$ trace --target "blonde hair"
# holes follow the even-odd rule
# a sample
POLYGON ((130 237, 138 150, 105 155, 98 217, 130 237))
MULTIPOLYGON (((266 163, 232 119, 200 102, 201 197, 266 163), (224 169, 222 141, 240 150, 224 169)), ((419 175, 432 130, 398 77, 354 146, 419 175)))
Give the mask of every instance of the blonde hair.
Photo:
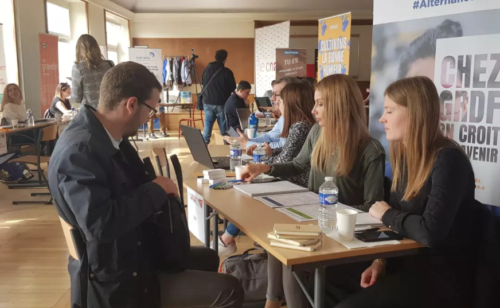
POLYGON ((317 85, 316 90, 321 92, 322 98, 324 102, 324 110, 322 121, 325 123, 312 153, 312 167, 325 173, 331 162, 333 154, 337 156, 337 161, 334 169, 337 176, 347 176, 353 168, 358 155, 360 145, 370 138, 366 123, 366 117, 365 110, 361 93, 357 84, 351 77, 340 74, 329 76, 321 80, 317 85))
POLYGON ((60 82, 56 88, 55 93, 55 97, 57 97, 62 100, 61 93, 61 92, 65 92, 66 90, 70 88, 70 86, 69 84, 65 82, 60 82))
POLYGON ((12 84, 7 84, 5 88, 3 93, 2 98, 0 105, 0 112, 3 112, 4 108, 7 103, 13 103, 13 102, 9 96, 8 92, 10 87, 17 87, 20 93, 20 100, 23 101, 23 96, 22 92, 20 88, 17 84, 11 83, 12 84))
POLYGON ((100 48, 97 42, 93 36, 86 34, 82 34, 78 40, 76 46, 76 59, 75 63, 77 64, 81 62, 85 62, 89 68, 97 68, 98 66, 104 58, 101 53, 100 48))
POLYGON ((415 198, 427 180, 435 162, 437 152, 443 145, 447 139, 442 134, 439 128, 439 124, 440 104, 438 92, 433 82, 429 78, 425 77, 419 76, 399 80, 391 84, 385 91, 385 95, 399 105, 406 107, 408 111, 408 120, 406 134, 402 141, 390 141, 390 158, 393 169, 393 180, 391 191, 396 191, 397 188, 402 186, 407 173, 407 184, 403 200, 407 201, 415 198))

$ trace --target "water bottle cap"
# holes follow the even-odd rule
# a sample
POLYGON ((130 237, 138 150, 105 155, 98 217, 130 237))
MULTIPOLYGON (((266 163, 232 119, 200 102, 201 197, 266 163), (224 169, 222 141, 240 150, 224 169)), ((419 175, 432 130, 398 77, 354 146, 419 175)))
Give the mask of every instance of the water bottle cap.
POLYGON ((333 181, 333 177, 325 177, 325 181, 333 181))

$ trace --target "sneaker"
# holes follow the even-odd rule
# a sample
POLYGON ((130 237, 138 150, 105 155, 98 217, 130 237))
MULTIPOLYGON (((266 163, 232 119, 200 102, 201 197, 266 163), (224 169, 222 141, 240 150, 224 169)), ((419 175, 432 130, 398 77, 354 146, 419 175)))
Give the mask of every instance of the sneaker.
MULTIPOLYGON (((231 244, 233 245, 228 245, 224 244, 220 238, 219 236, 218 241, 218 254, 221 256, 225 256, 233 254, 237 251, 237 248, 236 243, 231 244)), ((210 246, 212 248, 210 249, 214 249, 213 245, 213 241, 210 246)))
POLYGON ((169 135, 165 132, 161 132, 160 135, 160 137, 167 138, 165 137, 169 137, 169 135))
POLYGON ((158 139, 156 135, 154 133, 150 133, 149 136, 150 139, 158 139))

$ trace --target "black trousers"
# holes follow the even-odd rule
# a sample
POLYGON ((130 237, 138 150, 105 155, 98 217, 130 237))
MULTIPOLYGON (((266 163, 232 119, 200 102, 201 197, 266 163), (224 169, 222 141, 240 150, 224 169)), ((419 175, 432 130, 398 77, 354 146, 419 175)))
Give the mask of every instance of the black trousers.
POLYGON ((397 270, 382 277, 372 286, 364 289, 360 286, 361 275, 370 265, 371 263, 358 263, 327 268, 327 297, 326 301, 327 307, 344 308, 415 308, 449 308, 467 307, 447 281, 438 274, 427 269, 417 268, 406 268, 397 270))

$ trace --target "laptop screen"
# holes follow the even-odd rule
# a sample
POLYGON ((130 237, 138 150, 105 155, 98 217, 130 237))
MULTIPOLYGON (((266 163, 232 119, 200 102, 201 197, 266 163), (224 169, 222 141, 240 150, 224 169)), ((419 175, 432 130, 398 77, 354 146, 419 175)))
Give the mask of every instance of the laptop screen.
POLYGON ((255 99, 256 103, 259 108, 264 107, 271 107, 273 106, 271 102, 269 97, 256 97, 255 99))
POLYGON ((248 121, 250 117, 251 114, 249 109, 247 108, 238 108, 237 111, 238 117, 240 122, 240 126, 242 130, 248 128, 248 121))
POLYGON ((182 125, 180 125, 182 133, 185 138, 186 142, 195 161, 203 165, 212 169, 215 168, 210 154, 204 140, 202 135, 199 129, 182 125))

